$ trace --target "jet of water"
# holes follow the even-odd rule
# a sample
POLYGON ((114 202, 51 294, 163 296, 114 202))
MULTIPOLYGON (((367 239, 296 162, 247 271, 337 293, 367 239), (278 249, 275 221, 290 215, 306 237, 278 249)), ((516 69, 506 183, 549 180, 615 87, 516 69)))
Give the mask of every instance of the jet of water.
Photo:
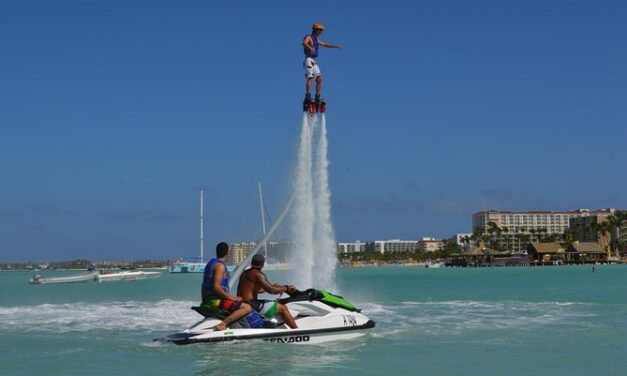
POLYGON ((300 288, 334 289, 334 273, 337 261, 336 252, 335 237, 331 219, 331 209, 328 167, 328 146, 326 122, 325 114, 321 114, 320 118, 304 113, 302 122, 297 161, 293 175, 292 186, 294 201, 292 208, 290 225, 292 240, 292 248, 290 252, 291 280, 293 284, 300 288))

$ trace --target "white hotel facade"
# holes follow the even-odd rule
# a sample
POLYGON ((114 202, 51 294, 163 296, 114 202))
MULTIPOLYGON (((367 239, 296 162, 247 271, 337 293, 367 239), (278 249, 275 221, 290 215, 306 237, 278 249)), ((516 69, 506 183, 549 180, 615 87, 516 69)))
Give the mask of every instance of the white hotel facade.
POLYGON ((480 229, 487 231, 490 227, 487 223, 493 223, 500 229, 499 240, 501 248, 510 250, 515 252, 522 251, 528 242, 537 242, 546 237, 554 237, 557 242, 561 241, 565 230, 569 229, 572 218, 584 217, 598 215, 606 215, 614 212, 614 209, 605 209, 597 210, 579 209, 578 210, 559 212, 547 211, 537 211, 519 212, 490 210, 478 212, 472 215, 473 231, 480 229))

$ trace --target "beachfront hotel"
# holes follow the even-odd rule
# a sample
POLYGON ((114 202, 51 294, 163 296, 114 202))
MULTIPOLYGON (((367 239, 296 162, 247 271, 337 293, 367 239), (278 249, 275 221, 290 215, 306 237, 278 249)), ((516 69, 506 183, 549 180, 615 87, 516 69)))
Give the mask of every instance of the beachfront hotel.
POLYGON ((444 244, 443 240, 430 237, 424 237, 419 240, 407 240, 395 239, 383 240, 365 241, 367 242, 356 241, 352 243, 338 243, 338 253, 355 253, 362 252, 379 253, 381 254, 393 252, 434 252, 440 250, 444 244))
POLYGON ((255 247, 257 242, 244 242, 242 243, 233 243, 229 244, 229 252, 227 258, 227 264, 232 265, 236 265, 240 264, 255 247))
POLYGON ((490 210, 474 213, 472 217, 473 231, 482 230, 496 236, 499 247, 514 252, 522 252, 528 243, 546 241, 561 242, 565 231, 573 225, 586 223, 593 220, 598 221, 614 213, 616 209, 605 209, 597 210, 580 209, 576 210, 560 212, 546 211, 535 211, 519 212, 490 210), (495 226, 488 224, 492 222, 495 226))
POLYGON ((365 248, 366 244, 358 240, 357 241, 350 243, 338 243, 338 253, 356 253, 365 252, 365 248))
POLYGON ((388 240, 380 240, 370 241, 366 243, 365 248, 365 252, 375 252, 383 254, 383 253, 390 252, 416 251, 418 248, 418 240, 409 240, 392 239, 388 240))

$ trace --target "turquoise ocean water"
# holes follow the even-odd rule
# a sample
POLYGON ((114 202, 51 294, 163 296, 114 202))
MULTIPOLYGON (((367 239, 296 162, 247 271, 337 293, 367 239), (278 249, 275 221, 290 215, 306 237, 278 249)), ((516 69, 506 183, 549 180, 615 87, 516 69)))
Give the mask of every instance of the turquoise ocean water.
MULTIPOLYGON (((154 342, 154 338, 184 329, 200 317, 188 308, 197 302, 201 275, 164 275, 160 279, 144 281, 31 286, 26 282, 32 273, 0 272, 0 374, 5 375, 206 375, 234 374, 259 375, 292 374, 296 375, 317 374, 508 375, 626 375, 627 368, 627 266, 582 267, 430 269, 405 267, 337 269, 337 282, 340 293, 360 307, 377 323, 376 328, 359 339, 316 346, 257 343, 232 343, 179 346, 154 342)), ((282 283, 280 272, 268 272, 270 278, 282 283)))

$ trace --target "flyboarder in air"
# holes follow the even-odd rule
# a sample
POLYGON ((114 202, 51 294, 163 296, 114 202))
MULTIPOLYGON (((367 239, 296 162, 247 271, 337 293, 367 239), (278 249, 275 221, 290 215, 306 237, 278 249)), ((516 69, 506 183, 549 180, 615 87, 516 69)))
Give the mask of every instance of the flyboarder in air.
POLYGON ((305 36, 302 44, 304 48, 305 60, 303 64, 306 78, 306 92, 303 104, 304 111, 308 111, 312 113, 325 111, 325 102, 320 98, 322 87, 322 77, 321 72, 316 60, 318 56, 319 46, 330 48, 336 48, 341 49, 341 45, 332 44, 320 41, 318 37, 324 29, 324 25, 320 23, 315 23, 312 27, 312 33, 305 36), (311 87, 314 77, 316 81, 316 93, 314 102, 311 99, 311 87))

